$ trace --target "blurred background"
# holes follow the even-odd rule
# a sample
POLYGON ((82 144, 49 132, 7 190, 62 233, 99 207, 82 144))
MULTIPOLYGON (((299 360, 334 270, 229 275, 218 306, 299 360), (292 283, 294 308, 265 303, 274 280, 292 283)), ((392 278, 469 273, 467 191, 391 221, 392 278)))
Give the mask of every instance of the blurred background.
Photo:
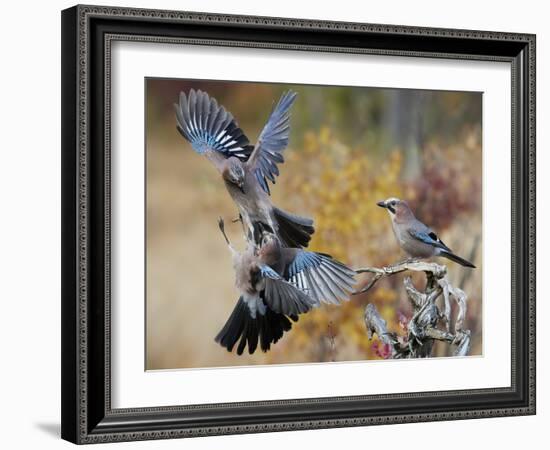
MULTIPOLYGON (((441 239, 456 253, 474 262, 478 268, 472 271, 446 260, 451 282, 465 291, 469 297, 466 327, 472 331, 472 355, 482 354, 482 154, 481 141, 482 97, 480 93, 208 81, 146 79, 147 228, 146 369, 164 369, 382 359, 388 355, 377 339, 368 340, 363 318, 364 307, 370 302, 375 304, 391 330, 401 334, 412 313, 399 275, 381 280, 367 294, 355 296, 341 306, 322 306, 302 316, 268 354, 257 350, 254 355, 229 353, 213 341, 238 300, 230 254, 216 224, 218 216, 224 217, 229 237, 238 248, 245 249, 240 224, 229 222, 238 215, 218 173, 206 158, 196 154, 176 130, 173 103, 177 102, 180 91, 205 90, 233 114, 253 144, 279 97, 288 88, 299 92, 292 112, 290 141, 276 186, 271 187, 274 203, 285 210, 314 218, 316 231, 309 249, 329 253, 352 267, 389 265, 405 258, 396 243, 386 211, 376 206, 377 201, 393 196, 407 200, 419 218, 436 230, 441 239)), ((452 348, 438 343, 433 356, 449 356, 452 348)), ((417 288, 423 288, 424 276, 413 276, 417 288)), ((358 288, 367 283, 368 274, 358 276, 358 288)))

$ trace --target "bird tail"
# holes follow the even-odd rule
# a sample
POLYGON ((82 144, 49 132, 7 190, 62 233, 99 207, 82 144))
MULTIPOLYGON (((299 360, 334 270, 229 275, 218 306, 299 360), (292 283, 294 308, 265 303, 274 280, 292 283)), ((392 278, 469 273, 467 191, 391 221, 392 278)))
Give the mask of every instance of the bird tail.
POLYGON ((439 255, 449 259, 463 266, 472 268, 476 268, 476 266, 470 262, 454 254, 454 253, 443 250, 439 251, 439 255))
MULTIPOLYGON (((269 350, 272 343, 276 343, 283 335, 287 331, 291 330, 292 324, 288 317, 282 314, 276 313, 268 308, 263 315, 257 310, 255 319, 252 317, 250 310, 241 296, 234 309, 226 323, 222 329, 215 338, 215 341, 231 352, 239 339, 241 339, 237 347, 237 354, 241 356, 247 345, 250 354, 254 353, 259 343, 262 351, 265 352, 269 350)), ((298 321, 298 316, 289 316, 294 321, 298 321)))
POLYGON ((313 226, 313 220, 308 218, 303 217, 292 214, 275 207, 273 209, 275 218, 278 225, 278 235, 286 246, 290 248, 303 247, 307 247, 315 230, 313 226))

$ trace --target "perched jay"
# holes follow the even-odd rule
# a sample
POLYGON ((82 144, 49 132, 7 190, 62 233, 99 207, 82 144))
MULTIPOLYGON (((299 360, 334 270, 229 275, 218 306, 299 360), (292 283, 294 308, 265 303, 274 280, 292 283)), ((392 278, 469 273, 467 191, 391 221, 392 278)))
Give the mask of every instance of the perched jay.
POLYGON ((220 172, 230 195, 237 205, 247 234, 247 240, 254 239, 257 243, 262 233, 266 229, 276 234, 287 247, 306 247, 314 232, 313 221, 284 211, 274 206, 271 200, 268 180, 273 183, 279 174, 278 164, 285 162, 282 153, 288 144, 290 125, 290 110, 297 93, 291 92, 284 93, 273 110, 257 141, 255 146, 250 145, 248 139, 231 114, 227 111, 205 92, 190 90, 189 97, 180 92, 179 104, 175 104, 178 131, 189 142, 197 153, 205 155, 220 172))
POLYGON ((259 340, 261 349, 265 352, 282 337, 283 333, 291 329, 290 319, 297 322, 299 314, 305 313, 322 302, 337 303, 348 298, 353 289, 355 272, 329 255, 302 250, 282 247, 277 237, 273 234, 264 231, 259 246, 250 241, 244 253, 237 252, 231 245, 225 233, 223 220, 220 218, 219 225, 232 254, 236 277, 236 285, 242 294, 230 317, 215 339, 221 345, 231 351, 240 338, 236 354, 242 354, 247 344, 251 354, 256 350, 259 340))
POLYGON ((417 219, 405 201, 394 198, 390 198, 386 200, 378 202, 377 205, 387 210, 392 221, 393 231, 400 246, 407 254, 413 258, 428 258, 434 256, 442 256, 467 267, 476 268, 472 263, 454 254, 451 249, 444 244, 434 231, 417 219))

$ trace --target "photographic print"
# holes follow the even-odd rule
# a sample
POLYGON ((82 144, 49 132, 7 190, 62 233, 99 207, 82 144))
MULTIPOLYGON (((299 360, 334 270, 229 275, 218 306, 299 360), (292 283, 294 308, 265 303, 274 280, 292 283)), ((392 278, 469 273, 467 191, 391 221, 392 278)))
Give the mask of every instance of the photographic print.
POLYGON ((152 78, 145 79, 146 100, 146 309, 146 370, 199 368, 301 363, 318 363, 435 357, 467 357, 483 355, 482 240, 482 93, 470 92, 152 78))

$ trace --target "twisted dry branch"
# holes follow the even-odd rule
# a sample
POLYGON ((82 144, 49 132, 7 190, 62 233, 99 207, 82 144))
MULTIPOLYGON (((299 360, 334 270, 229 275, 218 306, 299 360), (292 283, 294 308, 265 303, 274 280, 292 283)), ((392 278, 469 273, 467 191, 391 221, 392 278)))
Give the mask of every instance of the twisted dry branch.
POLYGON ((424 272, 426 276, 426 287, 424 291, 419 291, 414 285, 409 275, 404 280, 404 286, 408 297, 412 304, 414 313, 407 326, 407 335, 402 337, 388 331, 386 321, 381 317, 374 304, 368 304, 365 310, 364 318, 369 339, 376 334, 382 343, 391 347, 391 358, 404 358, 427 357, 431 356, 434 340, 440 340, 455 346, 454 356, 466 356, 470 349, 470 332, 464 328, 467 306, 467 297, 463 290, 451 285, 447 277, 447 267, 436 263, 421 261, 405 261, 394 265, 380 268, 372 267, 367 267, 356 269, 356 273, 370 273, 374 274, 365 287, 356 294, 367 292, 382 278, 407 271, 418 272, 424 272), (451 303, 453 299, 457 304, 458 310, 453 333, 451 331, 451 303), (437 299, 443 297, 443 312, 437 305, 437 299), (438 326, 439 321, 443 321, 446 329, 442 331, 438 326))

